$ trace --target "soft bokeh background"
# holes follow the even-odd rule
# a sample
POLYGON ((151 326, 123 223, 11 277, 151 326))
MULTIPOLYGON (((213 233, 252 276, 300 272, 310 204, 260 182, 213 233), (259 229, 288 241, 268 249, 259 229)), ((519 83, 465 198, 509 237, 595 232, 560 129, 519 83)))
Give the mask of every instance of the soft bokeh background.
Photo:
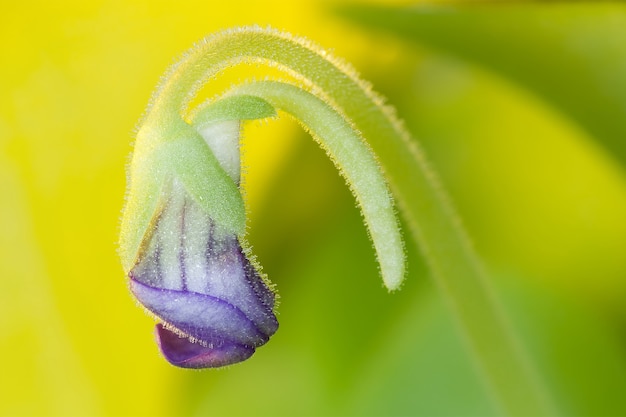
MULTIPOLYGON (((183 51, 206 34, 239 24, 268 25, 310 38, 348 60, 392 102, 425 149, 449 191, 522 340, 564 415, 626 415, 626 38, 626 4, 533 4, 527 7, 490 5, 467 9, 421 7, 395 12, 350 7, 334 2, 179 1, 14 2, 3 4, 0 20, 0 191, 0 415, 116 416, 231 415, 491 415, 495 413, 413 242, 407 242, 410 273, 402 291, 389 295, 379 279, 372 250, 351 195, 321 151, 290 119, 250 124, 245 131, 245 162, 251 244, 281 295, 279 332, 246 363, 214 371, 186 371, 170 367, 158 354, 152 335, 153 323, 130 298, 115 248, 133 130, 162 72, 183 51)), ((225 85, 252 76, 257 69, 243 69, 220 82, 225 85)))

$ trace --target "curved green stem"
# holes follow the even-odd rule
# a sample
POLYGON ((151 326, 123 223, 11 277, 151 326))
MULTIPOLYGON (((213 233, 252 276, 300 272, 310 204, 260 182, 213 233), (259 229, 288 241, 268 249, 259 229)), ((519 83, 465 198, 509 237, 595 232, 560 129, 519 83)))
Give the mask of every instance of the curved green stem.
MULTIPOLYGON (((162 124, 186 114, 188 101, 207 78, 228 67, 243 62, 265 63, 279 67, 294 77, 358 130, 376 153, 414 236, 425 256, 435 279, 457 322, 479 371, 495 401, 506 415, 538 416, 554 414, 546 393, 499 304, 463 229, 457 216, 422 154, 391 111, 383 105, 382 100, 347 66, 310 43, 275 31, 256 28, 246 28, 222 33, 207 39, 188 54, 170 73, 159 90, 147 117, 147 123, 162 124)), ((306 104, 306 96, 289 92, 290 88, 271 90, 264 83, 244 87, 239 91, 260 96, 276 106, 303 118, 300 107, 306 104)))

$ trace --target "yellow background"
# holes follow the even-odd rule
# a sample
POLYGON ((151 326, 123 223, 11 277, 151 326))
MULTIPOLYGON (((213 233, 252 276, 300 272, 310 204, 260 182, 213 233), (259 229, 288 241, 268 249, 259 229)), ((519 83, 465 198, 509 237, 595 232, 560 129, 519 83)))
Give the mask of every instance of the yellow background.
MULTIPOLYGON (((164 416, 185 414, 195 408, 184 403, 208 393, 224 400, 215 411, 209 399, 197 409, 220 415, 231 403, 238 410, 276 388, 264 411, 271 416, 273 403, 287 414, 305 414, 319 402, 334 410, 348 377, 365 382, 354 389, 355 398, 370 399, 377 396, 407 414, 418 400, 438 405, 471 404, 478 380, 463 376, 469 362, 460 358, 458 340, 446 333, 451 326, 435 306, 424 269, 412 243, 408 243, 411 274, 402 293, 388 297, 377 278, 372 252, 359 250, 366 239, 362 226, 345 219, 359 219, 346 190, 326 185, 334 174, 328 164, 311 162, 309 186, 273 202, 281 172, 302 163, 297 125, 287 120, 253 123, 245 129, 246 191, 253 243, 268 254, 270 278, 277 278, 282 296, 280 332, 252 361, 228 369, 201 373, 174 369, 159 356, 152 335, 152 322, 131 297, 115 250, 125 187, 125 171, 134 129, 162 72, 192 44, 211 32, 239 25, 270 25, 311 39, 349 61, 387 95, 410 98, 398 106, 438 168, 489 271, 507 285, 529 284, 530 305, 539 312, 525 331, 530 345, 546 363, 572 388, 560 393, 590 393, 598 385, 590 404, 608 404, 622 395, 603 387, 625 387, 625 350, 619 333, 626 314, 626 181, 623 169, 585 130, 534 94, 497 75, 355 27, 328 11, 338 2, 292 1, 241 2, 177 1, 12 2, 1 5, 0 30, 0 415, 137 415, 164 416), (374 345, 350 339, 351 330, 368 334, 370 327, 384 329, 374 345), (313 231, 327 220, 338 231, 335 240, 317 241, 313 231), (384 313, 377 323, 361 323, 359 313, 380 307, 384 313), (281 206, 298 208, 292 219, 276 214, 259 218, 281 206), (315 330, 330 322, 326 345, 315 330), (298 310, 299 304, 318 307, 322 312, 298 310), (342 304, 332 302, 331 291, 340 291, 342 304), (415 370, 409 380, 398 378, 404 370, 415 370), (349 274, 360 267, 367 273, 353 278, 349 274), (427 399, 430 386, 444 387, 427 399), (292 233, 296 244, 278 238, 292 233), (346 283, 361 282, 369 284, 353 289, 346 283), (239 395, 259 390, 258 398, 239 395)), ((246 69, 220 82, 226 84, 257 74, 254 69, 246 69)))

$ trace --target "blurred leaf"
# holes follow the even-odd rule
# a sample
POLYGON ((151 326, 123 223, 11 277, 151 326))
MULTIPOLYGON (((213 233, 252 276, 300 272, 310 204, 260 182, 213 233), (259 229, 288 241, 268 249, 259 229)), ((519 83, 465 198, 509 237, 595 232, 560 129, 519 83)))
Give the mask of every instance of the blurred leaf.
MULTIPOLYGON (((443 416, 493 415, 472 378, 470 363, 465 359, 464 344, 458 337, 448 310, 439 297, 422 297, 420 303, 415 303, 397 319, 383 339, 379 351, 358 382, 354 402, 357 415, 418 415, 443 416)), ((499 281, 509 283, 501 292, 513 322, 520 331, 522 343, 530 347, 531 356, 547 379, 547 383, 564 415, 571 416, 617 416, 626 414, 626 399, 622 394, 626 388, 626 363, 617 331, 584 309, 553 294, 543 293, 523 283, 530 280, 508 277, 499 281)))
POLYGON ((529 277, 509 276, 505 273, 500 282, 505 283, 499 287, 504 296, 507 310, 519 333, 524 344, 529 350, 533 359, 546 379, 552 393, 554 393, 564 416, 626 416, 626 397, 621 393, 626 392, 626 358, 624 354, 622 330, 618 325, 577 302, 572 302, 558 292, 539 291, 537 286, 529 285, 529 277))
POLYGON ((499 4, 464 6, 425 6, 406 8, 394 8, 383 6, 350 6, 339 9, 341 14, 370 28, 378 28, 412 42, 426 45, 484 66, 519 83, 539 95, 576 121, 605 146, 622 164, 626 165, 626 62, 626 4, 614 2, 583 3, 527 4, 499 4))

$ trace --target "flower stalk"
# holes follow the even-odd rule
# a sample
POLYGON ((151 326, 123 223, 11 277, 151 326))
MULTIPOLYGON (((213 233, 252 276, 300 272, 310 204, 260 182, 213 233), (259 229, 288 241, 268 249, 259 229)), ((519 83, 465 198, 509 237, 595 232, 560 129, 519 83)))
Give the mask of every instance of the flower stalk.
MULTIPOLYGON (((403 245, 386 179, 393 191, 415 239, 429 264, 431 272, 456 321, 477 369, 494 401, 504 415, 554 415, 545 391, 506 317, 455 212, 420 150, 392 111, 350 67, 309 42, 272 30, 253 27, 222 32, 201 42, 170 70, 154 97, 138 136, 130 173, 129 193, 123 219, 120 245, 123 264, 131 279, 131 288, 146 307, 165 322, 157 331, 170 330, 161 336, 161 346, 168 346, 176 355, 166 355, 174 364, 179 358, 202 365, 233 363, 246 357, 276 330, 270 311, 273 307, 273 293, 238 253, 237 245, 245 230, 245 209, 238 187, 233 150, 219 151, 224 142, 218 123, 271 117, 281 110, 299 120, 326 151, 346 180, 359 204, 376 251, 384 283, 391 290, 399 288, 405 273, 403 245), (213 322, 189 325, 180 312, 167 316, 159 310, 175 311, 180 305, 155 306, 161 302, 156 295, 154 306, 142 295, 142 286, 133 287, 135 281, 145 285, 149 280, 138 273, 154 266, 143 267, 154 249, 152 236, 160 236, 158 220, 163 208, 173 189, 184 194, 183 200, 201 212, 206 224, 217 226, 224 237, 232 243, 229 250, 230 263, 245 271, 242 287, 255 288, 257 316, 243 315, 257 328, 258 334, 244 325, 240 339, 221 313, 214 313, 219 325, 213 322), (203 84, 221 71, 242 63, 262 64, 280 68, 293 82, 266 81, 238 86, 197 109, 188 109, 189 103, 203 84)), ((203 292, 192 292, 193 302, 201 302, 203 292)), ((159 283, 164 298, 173 290, 159 283)), ((191 310, 203 316, 195 305, 191 310)))

